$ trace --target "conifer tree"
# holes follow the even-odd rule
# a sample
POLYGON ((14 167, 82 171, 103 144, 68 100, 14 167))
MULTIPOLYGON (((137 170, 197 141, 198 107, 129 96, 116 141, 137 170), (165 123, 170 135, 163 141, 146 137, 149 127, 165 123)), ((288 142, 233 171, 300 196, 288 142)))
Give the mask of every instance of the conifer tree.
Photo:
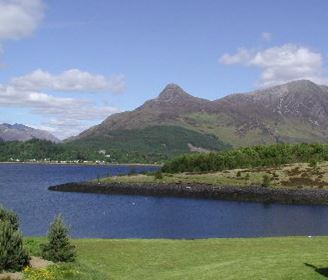
POLYGON ((19 271, 29 264, 29 257, 28 253, 23 246, 23 239, 21 234, 16 227, 12 225, 9 221, 5 220, 1 220, 0 223, 0 271, 6 270, 7 271, 19 271))
POLYGON ((71 244, 68 227, 65 224, 63 219, 61 215, 54 218, 54 220, 50 227, 48 235, 48 244, 41 244, 41 254, 44 259, 49 260, 55 262, 71 262, 75 260, 76 255, 76 251, 75 246, 71 244))
POLYGON ((14 230, 18 230, 19 226, 19 221, 18 217, 13 211, 6 209, 1 205, 0 206, 0 222, 4 221, 8 221, 13 227, 14 230))

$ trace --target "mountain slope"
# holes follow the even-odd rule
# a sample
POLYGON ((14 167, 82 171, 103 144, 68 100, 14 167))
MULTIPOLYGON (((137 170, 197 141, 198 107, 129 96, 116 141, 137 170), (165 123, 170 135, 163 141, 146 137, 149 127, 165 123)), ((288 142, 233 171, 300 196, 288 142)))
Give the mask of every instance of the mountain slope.
MULTIPOLYGON (((215 136, 219 144, 228 143, 234 146, 244 146, 282 142, 294 143, 301 142, 326 142, 328 138, 328 87, 318 85, 309 81, 303 80, 292 82, 282 85, 243 94, 233 94, 217 100, 211 101, 191 96, 178 86, 170 83, 160 94, 157 98, 147 101, 143 105, 132 111, 116 114, 109 117, 102 123, 83 132, 75 138, 79 143, 86 142, 92 139, 101 139, 107 145, 113 144, 116 140, 106 137, 116 131, 143 130, 150 127, 171 126, 182 128, 205 135, 215 136)), ((183 145, 188 146, 187 141, 183 145)))
POLYGON ((206 111, 207 108, 213 107, 211 102, 205 99, 194 97, 188 94, 181 88, 177 85, 173 84, 168 84, 158 97, 158 98, 147 101, 141 106, 132 111, 115 114, 109 117, 99 125, 93 127, 81 133, 77 138, 83 138, 89 136, 101 135, 105 132, 114 130, 137 129, 155 125, 169 124, 178 119, 181 114, 187 114, 193 112, 199 112, 206 111))
POLYGON ((12 125, 4 123, 5 124, 0 124, 0 139, 3 141, 25 141, 33 139, 48 140, 52 142, 56 143, 60 142, 60 140, 48 132, 43 130, 36 129, 20 124, 16 124, 12 125))
POLYGON ((143 128, 135 129, 115 130, 107 132, 103 135, 90 136, 67 143, 67 146, 82 148, 96 150, 96 151, 103 150, 111 156, 111 160, 122 162, 153 162, 166 160, 191 151, 203 152, 223 150, 232 147, 220 141, 219 141, 216 136, 202 133, 177 126, 168 126, 162 125, 160 126, 151 126, 143 128))

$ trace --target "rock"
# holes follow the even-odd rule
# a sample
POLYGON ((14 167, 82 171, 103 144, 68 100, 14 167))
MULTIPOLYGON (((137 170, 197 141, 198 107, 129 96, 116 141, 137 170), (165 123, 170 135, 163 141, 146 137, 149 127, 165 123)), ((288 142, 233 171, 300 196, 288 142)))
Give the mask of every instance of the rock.
POLYGON ((24 274, 16 272, 18 273, 4 273, 0 274, 0 280, 23 280, 23 275, 24 274))
POLYGON ((32 255, 30 262, 30 264, 31 268, 36 269, 42 269, 54 264, 53 262, 49 261, 43 259, 38 257, 33 257, 32 255))

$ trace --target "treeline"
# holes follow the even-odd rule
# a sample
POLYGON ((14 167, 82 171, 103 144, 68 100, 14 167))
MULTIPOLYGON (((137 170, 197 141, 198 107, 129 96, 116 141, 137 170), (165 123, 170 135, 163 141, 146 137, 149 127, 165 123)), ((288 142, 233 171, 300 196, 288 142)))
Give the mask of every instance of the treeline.
POLYGON ((34 161, 52 161, 56 162, 65 161, 76 161, 80 162, 89 161, 95 162, 96 161, 102 161, 110 163, 144 163, 163 162, 168 159, 170 155, 156 151, 137 151, 124 149, 124 150, 114 146, 110 150, 107 144, 106 147, 106 154, 98 152, 105 149, 101 148, 105 145, 97 145, 97 143, 63 143, 57 144, 44 140, 33 139, 25 142, 14 141, 6 142, 0 141, 0 162, 19 161, 19 162, 34 161))
POLYGON ((126 153, 114 150, 108 152, 111 156, 106 158, 105 154, 99 153, 100 148, 86 146, 73 143, 62 143, 56 144, 52 142, 44 140, 33 139, 25 142, 14 141, 6 142, 0 142, 0 162, 17 161, 25 162, 28 161, 53 161, 57 162, 64 161, 76 161, 80 162, 87 161, 124 162, 125 159, 127 163, 134 160, 143 160, 143 158, 137 155, 131 154, 129 158, 126 153))
POLYGON ((18 160, 22 161, 37 160, 51 160, 55 161, 70 160, 81 160, 94 159, 99 156, 93 151, 88 151, 75 147, 69 147, 64 144, 56 144, 49 141, 43 140, 33 139, 28 141, 22 142, 16 141, 4 142, 0 142, 0 161, 14 161, 18 160))
POLYGON ((328 144, 274 144, 276 145, 247 147, 206 154, 196 154, 184 155, 176 158, 164 165, 162 169, 163 172, 173 173, 186 172, 206 172, 217 171, 240 168, 268 167, 291 163, 301 162, 322 161, 328 161, 328 144))
POLYGON ((14 141, 10 142, 0 142, 0 161, 28 161, 32 160, 41 161, 47 160, 56 161, 103 161, 111 163, 162 163, 175 157, 190 152, 188 145, 189 143, 196 147, 201 147, 205 149, 217 151, 230 148, 231 146, 220 141, 213 135, 204 134, 180 127, 172 126, 154 126, 141 129, 122 130, 112 131, 106 135, 90 137, 57 144, 47 141, 34 139, 29 141, 23 142, 14 141))

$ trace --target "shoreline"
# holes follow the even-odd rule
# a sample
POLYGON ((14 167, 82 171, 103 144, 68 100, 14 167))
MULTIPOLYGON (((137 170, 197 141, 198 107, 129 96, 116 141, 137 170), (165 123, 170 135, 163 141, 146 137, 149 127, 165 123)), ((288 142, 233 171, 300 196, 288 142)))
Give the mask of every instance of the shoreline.
POLYGON ((328 190, 291 189, 285 188, 274 188, 258 186, 241 187, 237 186, 218 186, 195 184, 130 184, 112 183, 108 184, 89 182, 81 182, 79 183, 68 183, 49 187, 49 191, 72 192, 91 193, 109 195, 114 194, 137 195, 149 196, 170 197, 208 199, 247 202, 254 202, 270 204, 275 203, 298 205, 328 205, 328 190))
POLYGON ((82 166, 133 166, 145 166, 156 167, 160 167, 163 165, 157 164, 152 164, 132 163, 87 163, 68 163, 48 162, 0 162, 0 166, 2 164, 26 164, 45 165, 63 165, 82 166))

